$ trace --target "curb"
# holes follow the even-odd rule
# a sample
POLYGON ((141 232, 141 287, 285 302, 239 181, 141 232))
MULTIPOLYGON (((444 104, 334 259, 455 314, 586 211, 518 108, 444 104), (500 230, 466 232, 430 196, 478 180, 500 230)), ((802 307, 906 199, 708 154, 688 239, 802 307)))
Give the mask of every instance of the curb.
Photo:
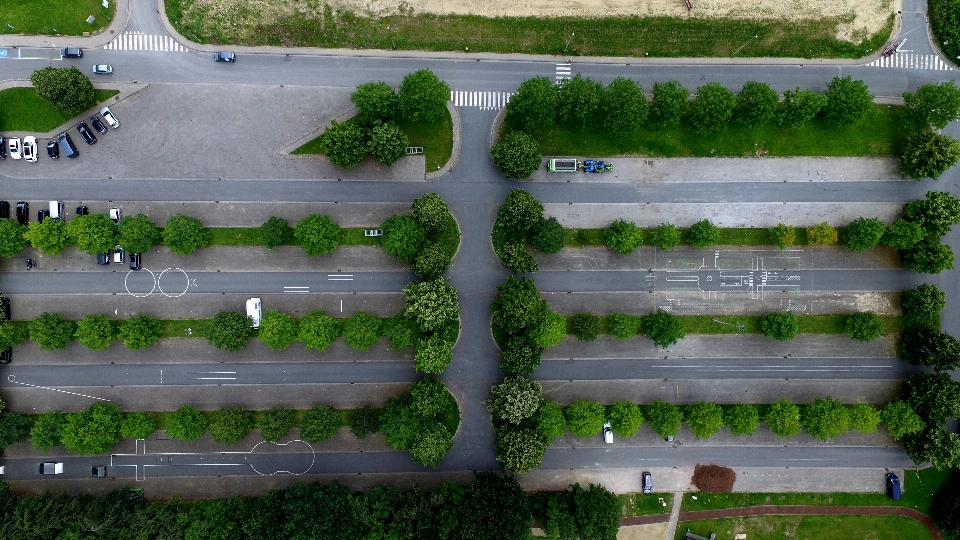
POLYGON ((429 181, 441 179, 452 171, 458 163, 461 156, 462 146, 462 124, 458 109, 453 104, 449 99, 446 103, 446 107, 451 116, 452 124, 452 130, 453 146, 451 155, 446 164, 439 170, 425 173, 425 180, 429 181))

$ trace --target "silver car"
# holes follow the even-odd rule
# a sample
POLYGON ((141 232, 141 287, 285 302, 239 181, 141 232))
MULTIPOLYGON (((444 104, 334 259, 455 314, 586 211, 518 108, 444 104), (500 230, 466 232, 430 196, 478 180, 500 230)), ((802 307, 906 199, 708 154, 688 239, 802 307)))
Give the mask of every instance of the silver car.
POLYGON ((100 113, 104 120, 109 124, 111 128, 119 128, 120 124, 119 122, 108 107, 104 107, 100 109, 100 113))
POLYGON ((8 141, 8 146, 7 146, 11 158, 17 160, 22 159, 22 146, 20 138, 10 138, 8 141))
POLYGON ((97 64, 93 66, 93 74, 113 74, 113 69, 111 65, 103 64, 97 64))

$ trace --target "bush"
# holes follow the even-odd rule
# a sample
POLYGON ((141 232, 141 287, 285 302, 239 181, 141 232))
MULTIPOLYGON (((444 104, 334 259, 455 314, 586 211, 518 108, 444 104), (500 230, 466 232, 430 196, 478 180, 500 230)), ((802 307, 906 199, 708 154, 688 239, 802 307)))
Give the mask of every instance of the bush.
POLYGON ((539 169, 542 159, 539 146, 535 139, 526 133, 518 131, 513 131, 504 136, 490 151, 495 165, 501 173, 506 176, 520 180, 526 179, 539 169))
POLYGON ((741 90, 736 97, 736 106, 733 114, 737 121, 749 127, 755 127, 770 123, 775 116, 779 102, 779 94, 771 88, 769 84, 751 81, 744 84, 741 90))
POLYGON ((405 155, 406 147, 410 146, 410 140, 403 131, 394 123, 376 124, 370 131, 369 151, 377 160, 389 166, 405 155))
POLYGON ((837 76, 827 84, 827 89, 824 95, 826 102, 823 109, 826 120, 837 125, 850 125, 859 121, 866 113, 873 104, 874 95, 870 94, 868 87, 862 80, 852 80, 851 76, 841 77, 837 76))
POLYGON ((615 403, 607 408, 607 416, 611 425, 611 431, 618 436, 623 437, 632 437, 637 433, 644 419, 643 414, 639 406, 631 402, 623 401, 615 403))
POLYGON ((902 173, 914 179, 922 179, 928 177, 936 180, 948 169, 957 163, 960 158, 960 141, 945 135, 925 131, 908 137, 900 156, 902 173))
POLYGON ((56 68, 49 66, 33 72, 29 80, 36 89, 38 96, 52 103, 55 107, 68 116, 72 116, 83 111, 95 102, 95 94, 92 82, 85 74, 75 67, 56 68))
POLYGON ((549 311, 547 305, 538 292, 533 281, 526 279, 518 280, 510 276, 505 284, 498 287, 499 295, 490 305, 494 328, 508 334, 517 334, 529 328, 535 328, 539 326, 549 311))
POLYGON ((444 424, 434 424, 421 433, 409 450, 411 459, 424 465, 433 467, 437 467, 449 450, 453 448, 452 435, 444 424))
POLYGON ((857 404, 850 407, 848 414, 849 416, 849 424, 850 428, 861 433, 876 433, 877 427, 881 420, 880 412, 868 404, 857 404))
POLYGON ((380 414, 381 429, 385 435, 387 443, 395 449, 409 449, 416 441, 420 434, 428 425, 428 421, 412 409, 412 397, 408 395, 402 395, 386 402, 380 414))
POLYGON ((120 408, 113 404, 98 402, 83 411, 68 415, 62 430, 62 442, 69 451, 83 455, 104 454, 119 440, 122 415, 120 408))
POLYGON ((610 334, 622 340, 632 337, 638 333, 641 321, 640 317, 615 313, 608 316, 608 328, 610 334))
POLYGON ((566 317, 556 312, 547 311, 539 322, 534 327, 526 329, 527 335, 531 339, 540 347, 545 349, 551 347, 560 343, 566 334, 566 317))
POLYGON ((332 252, 339 244, 339 226, 331 220, 329 216, 312 214, 299 221, 294 228, 294 235, 297 240, 308 256, 314 257, 332 252))
POLYGON ((801 431, 800 408, 789 401, 785 399, 778 399, 769 409, 764 419, 764 421, 770 431, 781 438, 788 438, 797 434, 801 431))
POLYGON ((119 243, 127 252, 134 253, 148 252, 162 235, 158 227, 144 214, 138 214, 135 216, 123 218, 116 227, 119 234, 119 243))
POLYGON ((670 250, 680 244, 680 231, 675 225, 667 223, 662 223, 650 231, 650 242, 655 246, 663 250, 670 250))
POLYGON ((796 240, 796 228, 780 223, 775 227, 768 229, 773 243, 775 245, 781 250, 783 250, 794 245, 796 240))
POLYGON ((30 436, 31 442, 34 448, 39 449, 46 453, 53 447, 61 444, 63 432, 67 424, 67 415, 60 411, 50 411, 38 415, 30 431, 30 436))
POLYGON ((399 108, 399 99, 394 89, 384 82, 380 81, 360 84, 350 96, 350 100, 357 108, 358 113, 355 119, 363 125, 370 126, 377 122, 387 122, 391 120, 397 115, 399 108))
POLYGON ((409 391, 412 398, 411 405, 412 409, 423 417, 433 417, 444 413, 451 405, 450 401, 452 397, 443 384, 439 379, 431 377, 425 377, 412 385, 409 391))
POLYGON ((298 321, 289 315, 276 310, 272 310, 263 314, 258 334, 258 339, 273 350, 284 350, 297 339, 299 332, 298 321))
POLYGON ((508 376, 502 383, 491 388, 491 398, 483 403, 496 422, 503 421, 518 425, 524 420, 533 416, 538 410, 543 401, 541 384, 522 376, 508 376))
POLYGON ((844 238, 847 245, 847 249, 851 251, 860 252, 864 249, 872 249, 878 245, 883 237, 887 230, 887 226, 876 218, 867 218, 859 217, 848 224, 844 232, 844 238))
POLYGON ((78 216, 67 223, 66 230, 68 238, 77 246, 79 250, 90 255, 103 254, 114 248, 117 242, 118 228, 109 218, 107 214, 91 214, 83 216, 78 216))
POLYGON ((289 242, 292 236, 292 231, 286 219, 275 216, 271 216, 268 220, 261 225, 259 229, 259 234, 260 242, 269 249, 283 245, 289 242))
POLYGON ((526 335, 512 335, 508 339, 499 356, 501 360, 500 365, 501 370, 509 373, 525 375, 530 375, 540 364, 542 352, 542 348, 534 342, 526 335))
POLYGON ((116 334, 112 321, 105 316, 100 314, 89 314, 77 323, 77 327, 74 337, 82 344, 93 350, 103 350, 109 347, 115 338, 116 334))
POLYGON ((334 165, 341 168, 348 168, 358 166, 367 155, 369 145, 368 138, 370 134, 357 123, 349 121, 341 123, 333 119, 319 139, 319 145, 322 152, 330 161, 334 165))
POLYGON ((245 314, 237 311, 220 310, 212 320, 207 330, 207 341, 217 348, 233 352, 237 352, 246 348, 250 335, 252 324, 251 318, 245 314))
POLYGON ((759 410, 755 405, 747 404, 737 404, 729 407, 723 412, 723 424, 728 427, 733 435, 751 435, 756 432, 759 421, 759 410))
POLYGON ((663 438, 676 435, 680 428, 683 416, 679 407, 661 400, 656 400, 646 406, 645 417, 652 430, 663 438))
POLYGON ((584 342, 595 341, 599 335, 601 328, 601 319, 597 316, 590 313, 580 313, 573 316, 570 321, 571 331, 579 340, 584 342))
POLYGON ((505 471, 513 473, 522 473, 538 467, 541 463, 548 444, 546 436, 540 430, 506 424, 496 429, 496 438, 495 447, 497 459, 505 471))
POLYGON ((845 331, 853 339, 863 342, 869 342, 879 337, 882 333, 882 327, 880 318, 874 313, 869 311, 854 314, 846 318, 845 331))
POLYGON ((149 413, 143 412, 127 413, 121 423, 120 429, 120 433, 122 437, 130 439, 145 439, 157 431, 157 427, 149 413))
POLYGON ((654 313, 643 318, 643 327, 645 332, 656 345, 665 348, 676 343, 685 337, 685 332, 682 321, 676 316, 661 309, 659 309, 654 313))
POLYGON ((446 109, 446 102, 450 99, 451 91, 448 85, 440 79, 429 69, 422 69, 405 76, 398 90, 399 107, 401 115, 404 119, 415 122, 435 122, 441 119, 446 109))
POLYGON ((310 409, 304 413, 300 426, 301 436, 306 442, 319 442, 332 438, 339 430, 341 426, 341 417, 339 412, 331 406, 319 405, 310 409))
POLYGON ((547 219, 541 219, 532 229, 533 234, 532 245, 537 251, 550 254, 560 251, 564 246, 565 236, 564 229, 554 216, 547 219))
POLYGON ((379 341, 381 334, 381 320, 375 316, 362 311, 358 311, 343 322, 343 333, 347 344, 356 349, 363 351, 368 351, 372 345, 379 341))
POLYGON ((691 244, 700 249, 711 245, 715 245, 719 242, 720 232, 718 228, 707 219, 704 219, 692 225, 688 231, 688 237, 691 244))
POLYGON ((28 229, 24 226, 19 224, 15 219, 4 219, 0 218, 0 256, 9 258, 14 256, 25 248, 27 244, 27 240, 24 236, 28 229))
POLYGON ((452 350, 453 344, 445 340, 439 335, 432 335, 424 339, 422 339, 417 343, 414 355, 414 367, 416 371, 425 373, 438 374, 442 373, 445 369, 452 361, 452 350))
POLYGON ((123 322, 119 331, 119 336, 123 341, 125 346, 131 350, 138 350, 156 343, 162 335, 163 331, 161 323, 154 317, 147 315, 138 315, 123 322))
POLYGON ((421 331, 426 332, 436 331, 449 324, 459 321, 459 307, 455 290, 450 286, 447 280, 439 278, 430 281, 409 284, 403 290, 406 295, 406 308, 405 315, 415 321, 421 331))
POLYGON ((42 222, 36 222, 30 223, 25 236, 30 242, 31 245, 41 251, 42 253, 54 256, 58 255, 66 248, 67 244, 66 226, 65 222, 46 217, 42 222))
POLYGON ((607 246, 620 253, 626 255, 632 253, 633 250, 642 244, 642 232, 634 222, 628 222, 622 219, 618 219, 611 224, 608 228, 604 230, 604 241, 607 246))
POLYGON ((171 438, 190 441, 199 439, 207 430, 207 419, 200 411, 190 406, 185 405, 170 415, 168 422, 168 427, 165 433, 171 438))
POLYGON ((546 438, 548 446, 554 438, 564 436, 566 429, 566 422, 561 407, 556 403, 548 401, 543 401, 536 415, 537 428, 546 438))
POLYGON ((795 91, 785 91, 778 116, 778 124, 796 129, 811 120, 826 106, 827 97, 807 89, 803 90, 797 87, 795 91))
POLYGON ((901 440, 904 436, 920 432, 925 426, 923 419, 918 415, 910 405, 903 401, 899 400, 886 404, 880 414, 882 420, 891 436, 896 440, 901 440))
POLYGON ((293 410, 282 408, 275 408, 261 411, 255 427, 261 431, 261 435, 266 442, 276 442, 287 437, 296 424, 295 419, 295 414, 293 410))
POLYGON ((825 398, 815 398, 814 403, 804 406, 801 423, 805 431, 816 440, 826 442, 839 436, 849 430, 849 413, 846 407, 840 402, 830 397, 825 398))
POLYGON ((250 434, 254 427, 254 422, 250 413, 240 408, 232 408, 228 409, 222 409, 215 411, 211 414, 211 419, 208 428, 213 440, 219 442, 230 445, 234 444, 245 437, 250 434))
POLYGON ((439 243, 432 243, 428 242, 416 256, 410 269, 419 277, 424 280, 431 280, 440 277, 447 269, 451 262, 453 253, 447 250, 445 246, 439 243))
POLYGON ((61 314, 56 314, 45 312, 29 323, 29 331, 30 339, 36 342, 42 350, 48 351, 66 348, 67 344, 73 336, 73 324, 65 319, 61 314))
POLYGON ((425 230, 428 234, 435 233, 440 233, 444 231, 452 217, 448 207, 444 200, 437 193, 427 193, 415 199, 411 206, 411 210, 413 217, 425 230))
POLYGON ((906 250, 912 248, 923 239, 924 235, 923 227, 919 223, 913 222, 900 218, 888 227, 881 241, 884 244, 899 250, 906 250))
POLYGON ((401 261, 410 262, 420 250, 426 239, 426 231, 413 217, 404 215, 395 215, 390 217, 383 223, 381 240, 383 249, 386 253, 397 256, 401 261))
POLYGON ((612 134, 619 135, 630 133, 641 127, 649 114, 649 105, 641 87, 634 80, 618 77, 608 85, 604 95, 602 109, 606 114, 605 128, 612 134))
POLYGON ((299 329, 299 340, 303 343, 306 348, 316 350, 321 353, 338 338, 341 334, 340 324, 337 320, 325 315, 325 311, 319 310, 305 315, 301 318, 299 329))
POLYGON ((376 433, 380 430, 380 409, 368 406, 365 406, 359 409, 356 409, 350 423, 351 432, 359 439, 363 439, 366 435, 376 433))
POLYGON ((911 325, 927 325, 936 328, 940 328, 940 313, 946 306, 946 296, 944 292, 934 285, 922 284, 915 288, 903 292, 902 301, 903 313, 907 323, 911 325))
POLYGON ((795 338, 799 330, 799 320, 796 315, 791 312, 776 312, 767 315, 761 321, 761 330, 764 335, 778 341, 786 341, 795 338))
POLYGON ((720 406, 715 403, 702 401, 686 406, 686 422, 691 431, 697 439, 708 439, 713 435, 718 432, 723 425, 723 412, 720 406))
POLYGON ((737 98, 734 93, 719 83, 713 82, 699 87, 693 100, 689 105, 689 120, 695 131, 699 133, 710 133, 718 131, 725 127, 732 117, 734 109, 737 104, 737 98))
POLYGON ((681 116, 687 111, 689 92, 679 81, 669 81, 662 83, 653 83, 653 99, 650 109, 649 119, 652 125, 659 127, 673 126, 679 124, 681 116))
POLYGON ((564 415, 568 429, 575 435, 579 437, 590 437, 601 433, 605 419, 606 412, 604 406, 599 403, 579 399, 571 405, 565 408, 564 415))
POLYGON ((838 240, 839 236, 837 230, 826 222, 825 222, 806 228, 808 244, 812 246, 822 246, 835 244, 838 240))
POLYGON ((514 272, 519 273, 532 273, 538 271, 538 265, 536 261, 526 250, 525 246, 520 243, 502 243, 497 251, 497 254, 503 264, 514 272))
POLYGON ((383 332, 389 341, 389 347, 394 350, 400 350, 406 347, 415 345, 420 338, 417 326, 414 321, 408 318, 402 312, 384 322, 383 332))
POLYGON ((526 131, 532 131, 540 128, 553 126, 555 122, 559 99, 558 89, 549 78, 541 76, 526 80, 521 83, 516 94, 512 96, 506 107, 506 122, 512 127, 526 131))
POLYGON ((199 219, 178 214, 168 220, 163 230, 163 243, 170 248, 173 253, 180 255, 188 255, 197 249, 209 246, 211 239, 210 233, 203 225, 199 219))

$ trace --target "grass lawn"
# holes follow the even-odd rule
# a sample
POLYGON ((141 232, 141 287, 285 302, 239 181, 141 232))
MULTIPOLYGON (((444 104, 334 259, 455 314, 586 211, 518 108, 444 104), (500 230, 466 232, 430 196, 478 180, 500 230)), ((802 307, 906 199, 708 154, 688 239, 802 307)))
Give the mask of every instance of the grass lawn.
MULTIPOLYGON (((764 316, 754 315, 683 315, 678 317, 682 323, 687 334, 718 334, 761 333, 761 321, 764 316)), ((835 314, 826 315, 799 315, 799 334, 844 334, 847 315, 835 314)), ((883 335, 902 333, 903 325, 902 317, 896 316, 880 316, 883 335)), ((604 316, 601 319, 601 334, 609 334, 609 318, 604 316)), ((567 317, 567 333, 572 335, 571 328, 572 315, 567 317)))
POLYGON ((729 519, 686 521, 679 523, 675 538, 682 540, 687 530, 706 537, 712 532, 716 533, 717 540, 733 540, 736 534, 745 534, 748 540, 781 540, 785 538, 795 538, 799 540, 843 540, 858 539, 881 540, 923 540, 933 538, 928 529, 920 523, 909 518, 885 516, 755 516, 729 519))
POLYGON ((71 0, 66 2, 57 0, 3 0, 0 5, 0 32, 7 34, 20 34, 65 35, 78 36, 86 32, 95 32, 107 26, 115 15, 116 5, 115 1, 109 1, 109 8, 103 8, 101 0, 71 0), (90 25, 85 21, 91 14, 97 19, 90 25), (8 24, 15 27, 11 29, 8 24))
POLYGON ((892 13, 885 28, 858 44, 838 41, 834 38, 842 18, 828 18, 800 22, 656 17, 549 17, 493 17, 404 13, 380 18, 369 18, 347 11, 335 11, 328 7, 314 16, 300 12, 268 24, 257 23, 266 19, 250 4, 236 3, 236 9, 215 9, 191 0, 168 0, 165 4, 168 18, 180 32, 204 43, 344 48, 551 54, 584 55, 674 57, 702 57, 757 56, 819 58, 835 57, 858 58, 876 50, 889 38, 893 22, 892 13), (568 41, 572 30, 576 30, 574 39, 568 41))
POLYGON ((616 495, 621 504, 623 517, 628 517, 659 514, 669 514, 672 507, 673 493, 653 493, 649 494, 633 493, 628 494, 618 494, 616 495))
MULTIPOLYGON (((755 228, 743 227, 741 228, 719 228, 720 239, 717 245, 744 246, 774 246, 768 228, 755 228)), ((565 247, 582 247, 605 246, 604 237, 604 229, 586 229, 564 228, 565 238, 565 247)), ((808 245, 806 229, 802 227, 796 227, 794 247, 808 245)), ((651 228, 641 229, 644 246, 651 246, 651 228)), ((681 229, 681 245, 690 245, 687 229, 681 229)), ((843 227, 836 227, 841 238, 843 237, 843 227)))
MULTIPOLYGON (((39 97, 33 87, 17 87, 0 91, 0 131, 20 131, 43 132, 49 131, 74 117, 61 112, 49 102, 39 97)), ((118 90, 95 90, 95 103, 90 104, 91 108, 118 94, 118 90)))
MULTIPOLYGON (((211 246, 262 246, 258 227, 212 227, 207 229, 211 232, 211 246)), ((365 237, 363 228, 340 228, 340 245, 367 246, 381 246, 381 237, 365 237)), ((299 245, 293 235, 291 227, 290 240, 283 245, 294 246, 299 245)))
POLYGON ((709 157, 724 156, 737 157, 763 155, 776 156, 876 156, 897 155, 908 133, 903 122, 904 107, 889 105, 874 105, 863 119, 853 126, 838 127, 830 126, 821 118, 817 118, 800 128, 790 129, 770 125, 753 128, 732 125, 725 130, 715 134, 698 134, 684 121, 681 125, 656 130, 644 128, 624 136, 615 136, 602 131, 575 132, 561 127, 553 127, 534 132, 543 155, 585 155, 589 156, 640 155, 666 157, 709 157))

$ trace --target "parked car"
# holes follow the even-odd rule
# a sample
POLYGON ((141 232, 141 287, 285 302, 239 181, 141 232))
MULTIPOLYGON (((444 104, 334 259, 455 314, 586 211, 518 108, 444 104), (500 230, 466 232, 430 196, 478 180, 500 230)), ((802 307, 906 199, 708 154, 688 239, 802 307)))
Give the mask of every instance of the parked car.
POLYGON ((61 56, 64 58, 82 58, 83 54, 81 49, 77 48, 61 48, 61 56))
POLYGON ((603 438, 605 443, 609 444, 613 444, 613 433, 611 428, 611 424, 608 422, 604 423, 602 432, 603 438))
POLYGON ((110 261, 110 256, 109 252, 107 253, 98 253, 96 256, 98 265, 109 265, 110 261))
POLYGON ((12 362, 12 347, 9 347, 0 352, 0 364, 8 364, 12 362))
POLYGON ((112 66, 107 64, 95 64, 93 67, 93 74, 112 74, 113 70, 112 66))
POLYGON ((0 200, 0 218, 10 218, 10 206, 9 202, 4 200, 0 200))
POLYGON ((91 471, 92 477, 97 478, 104 478, 106 475, 106 468, 103 464, 98 466, 93 466, 91 471))
POLYGON ((6 141, 4 137, 0 136, 0 160, 5 159, 6 157, 6 141))
POLYGON ((254 329, 259 328, 262 317, 262 313, 261 298, 251 298, 247 300, 246 305, 247 316, 252 320, 252 326, 254 329))
POLYGON ((27 225, 29 221, 29 203, 20 200, 17 204, 16 213, 16 217, 18 222, 22 225, 27 225))
POLYGON ((115 224, 119 224, 122 218, 122 214, 121 209, 117 207, 114 207, 109 209, 109 217, 115 224))
POLYGON ((77 216, 84 216, 88 214, 88 209, 86 206, 82 205, 81 206, 77 206, 75 212, 77 216))
POLYGON ((46 474, 44 475, 55 474, 63 474, 63 462, 44 462, 40 464, 39 469, 40 474, 46 474))
POLYGON ((13 159, 18 160, 22 158, 22 146, 20 138, 9 138, 7 144, 7 148, 9 149, 10 157, 13 159))
POLYGON ((59 149, 58 144, 56 140, 49 140, 46 146, 48 155, 51 159, 55 159, 59 158, 59 149))
POLYGON ((92 145, 96 143, 97 139, 89 129, 85 122, 81 121, 76 126, 77 131, 78 131, 87 143, 88 145, 92 145))
POLYGON ((132 270, 141 270, 141 253, 137 252, 137 253, 131 253, 129 267, 132 270))
POLYGON ((100 113, 104 120, 109 124, 111 128, 115 129, 119 128, 120 124, 112 112, 108 107, 104 107, 100 109, 100 113))
POLYGON ((33 136, 28 136, 23 139, 23 159, 29 162, 37 162, 37 149, 36 138, 33 136))
POLYGON ((118 244, 115 246, 113 258, 113 262, 116 264, 125 264, 125 254, 122 246, 118 244))
POLYGON ((652 476, 650 472, 643 471, 641 476, 642 480, 642 494, 648 494, 652 492, 652 476))
POLYGON ((79 153, 68 133, 61 133, 57 140, 60 151, 69 158, 74 158, 78 157, 79 153))
POLYGON ((63 201, 50 201, 48 215, 55 220, 59 221, 63 220, 63 201))
POLYGON ((886 487, 888 496, 892 499, 897 500, 901 499, 901 488, 900 481, 897 475, 893 473, 886 473, 886 487))
POLYGON ((90 123, 94 130, 101 134, 107 133, 107 128, 100 120, 98 116, 94 116, 90 118, 90 123))
POLYGON ((223 51, 221 52, 216 52, 214 55, 214 60, 217 62, 224 62, 231 63, 235 62, 236 58, 235 54, 231 52, 223 51))
POLYGON ((11 315, 10 302, 8 298, 4 296, 0 296, 0 315, 2 315, 2 320, 11 320, 11 315))
POLYGON ((45 218, 49 217, 49 211, 45 209, 42 209, 38 211, 37 216, 37 220, 38 222, 42 222, 45 218))

